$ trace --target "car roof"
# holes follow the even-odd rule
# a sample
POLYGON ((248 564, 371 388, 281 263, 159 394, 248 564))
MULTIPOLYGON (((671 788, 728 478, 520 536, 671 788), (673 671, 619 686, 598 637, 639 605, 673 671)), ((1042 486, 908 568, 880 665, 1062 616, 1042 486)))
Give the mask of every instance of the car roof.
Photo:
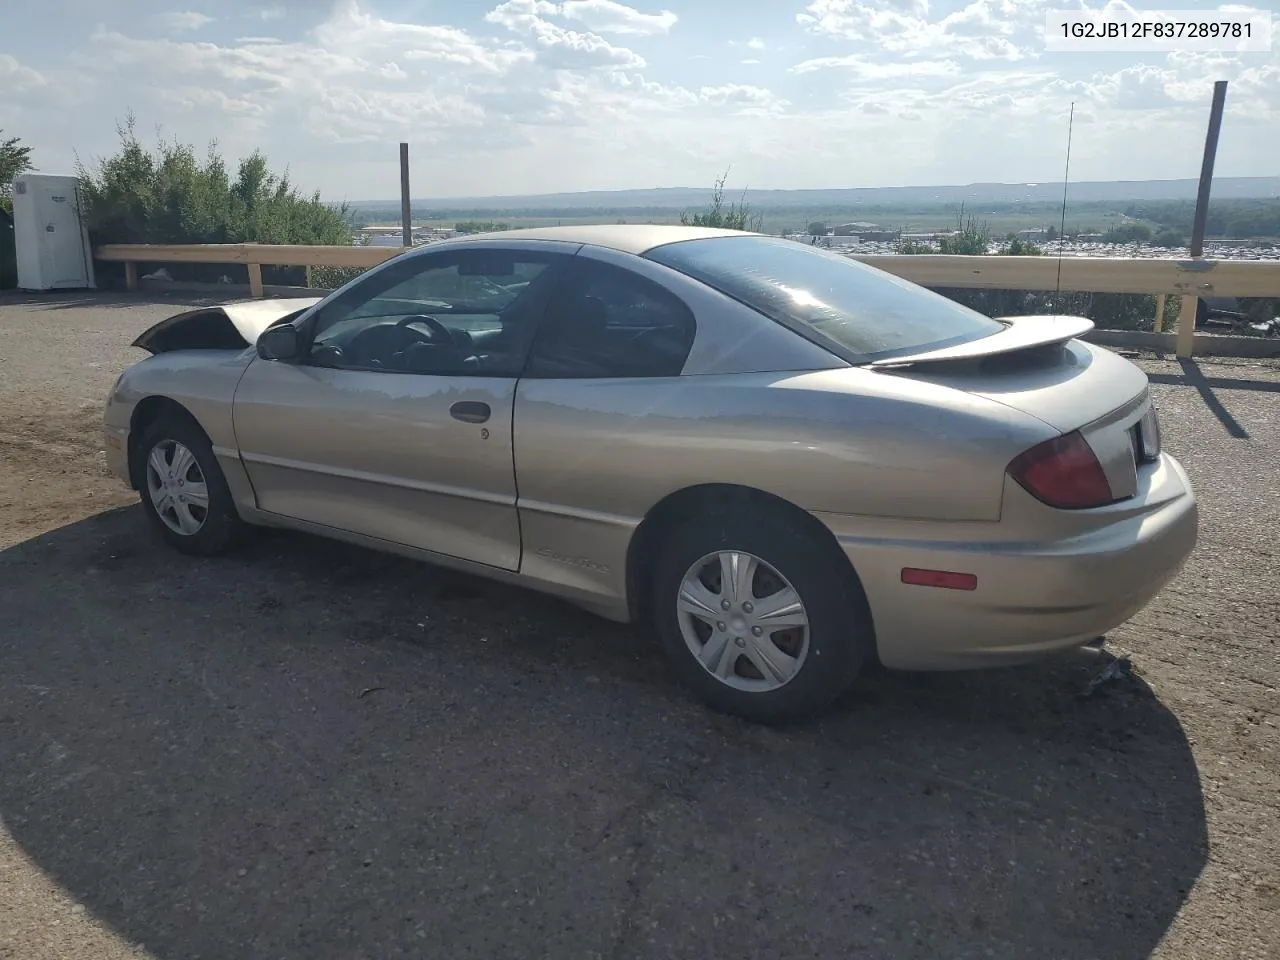
MULTIPOLYGON (((682 241, 728 236, 758 235, 738 230, 677 225, 613 224, 609 225, 579 225, 527 228, 461 236, 444 241, 451 244, 479 240, 547 240, 594 245, 632 254, 639 255, 659 246, 682 241)), ((430 244, 421 249, 429 249, 435 244, 430 244)))

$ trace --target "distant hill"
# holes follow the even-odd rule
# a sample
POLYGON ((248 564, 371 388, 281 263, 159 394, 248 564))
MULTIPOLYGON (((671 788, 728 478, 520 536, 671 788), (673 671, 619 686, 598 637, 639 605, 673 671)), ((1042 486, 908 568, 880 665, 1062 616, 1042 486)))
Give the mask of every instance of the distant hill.
MULTIPOLYGON (((868 206, 922 206, 964 203, 968 205, 1061 202, 1063 188, 1061 181, 1023 184, 983 183, 964 185, 897 187, 798 189, 748 189, 748 200, 756 210, 802 208, 868 206)), ((704 205, 711 189, 707 187, 659 188, 528 195, 413 199, 414 208, 481 211, 520 210, 568 211, 572 210, 681 209, 704 205)), ((1197 181, 1193 179, 1141 181, 1103 181, 1070 183, 1067 194, 1072 203, 1194 200, 1197 190, 1197 181)), ((1222 177, 1214 180, 1213 199, 1280 198, 1280 177, 1222 177)), ((354 201, 349 206, 356 210, 395 206, 398 200, 354 201)), ((726 190, 735 197, 741 187, 726 190)))

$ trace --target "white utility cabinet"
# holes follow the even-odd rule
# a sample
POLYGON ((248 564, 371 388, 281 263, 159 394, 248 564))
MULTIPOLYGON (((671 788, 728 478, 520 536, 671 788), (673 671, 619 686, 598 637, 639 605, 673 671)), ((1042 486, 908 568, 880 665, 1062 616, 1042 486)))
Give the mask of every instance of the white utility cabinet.
POLYGON ((13 184, 13 215, 19 289, 30 291, 95 288, 93 264, 87 229, 81 216, 77 177, 24 174, 17 177, 13 184))

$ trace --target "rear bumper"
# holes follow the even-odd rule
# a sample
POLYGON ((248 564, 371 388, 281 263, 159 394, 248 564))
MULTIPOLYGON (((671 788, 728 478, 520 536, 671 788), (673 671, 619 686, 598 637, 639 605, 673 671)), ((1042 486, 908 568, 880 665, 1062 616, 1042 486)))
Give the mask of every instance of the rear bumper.
MULTIPOLYGON (((1080 645, 1116 627, 1140 611, 1178 573, 1197 542, 1198 514, 1193 492, 1181 465, 1164 455, 1144 476, 1138 497, 1082 520, 1085 531, 1046 541, 1024 542, 990 539, 973 542, 867 537, 839 529, 830 516, 818 515, 833 531, 862 579, 875 624, 879 657, 886 666, 903 669, 961 669, 1016 663, 1080 645), (902 584, 900 571, 907 566, 976 574, 978 589, 966 591, 902 584)), ((976 536, 985 528, 1004 525, 972 524, 976 536)))

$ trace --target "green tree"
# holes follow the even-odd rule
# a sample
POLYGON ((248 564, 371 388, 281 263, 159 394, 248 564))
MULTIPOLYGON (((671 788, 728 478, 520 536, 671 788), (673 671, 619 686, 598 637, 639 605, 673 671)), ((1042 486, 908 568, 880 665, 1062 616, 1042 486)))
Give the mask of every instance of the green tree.
POLYGON ((826 236, 828 232, 828 226, 825 222, 819 221, 815 221, 808 224, 807 230, 808 236, 826 236))
POLYGON ((150 150, 137 139, 132 115, 118 129, 121 142, 117 153, 91 165, 77 162, 88 227, 96 242, 143 243, 255 243, 349 244, 351 230, 344 206, 335 208, 322 202, 318 193, 303 195, 285 174, 273 174, 265 157, 257 151, 240 161, 233 179, 213 142, 202 160, 191 145, 163 140, 150 150))
POLYGON ((1111 228, 1105 235, 1106 241, 1110 243, 1144 243, 1150 240, 1152 236, 1151 228, 1145 224, 1139 223, 1124 223, 1111 228))
POLYGON ((903 255, 921 255, 930 254, 935 252, 930 244, 924 242, 908 239, 900 239, 896 247, 896 253, 903 255))
POLYGON ((22 145, 19 137, 3 138, 3 129, 0 129, 0 209, 11 210, 11 184, 19 174, 34 169, 30 161, 31 147, 22 145))
POLYGON ((1183 246, 1187 243, 1187 238, 1181 230, 1166 227, 1158 231, 1151 240, 1153 246, 1165 248, 1174 248, 1183 246))
MULTIPOLYGON (((232 176, 214 141, 201 158, 190 144, 162 140, 149 149, 137 138, 132 114, 116 128, 121 141, 117 153, 89 164, 77 161, 85 219, 93 243, 255 243, 325 245, 349 245, 352 231, 345 205, 335 207, 322 202, 318 193, 303 195, 285 173, 272 173, 266 158, 258 151, 241 160, 232 176)), ((232 265, 168 264, 164 267, 175 279, 216 280, 225 275, 247 279, 245 268, 232 265)), ((264 267, 262 276, 267 283, 301 283, 304 268, 264 267)))
POLYGON ((470 220, 456 222, 453 227, 458 234, 471 234, 506 231, 510 229, 509 225, 504 222, 470 220))
POLYGON ((941 254, 962 255, 986 255, 989 251, 991 240, 990 230, 986 222, 980 223, 971 215, 966 218, 963 204, 957 216, 957 229, 953 234, 939 238, 939 250, 941 254))
POLYGON ((727 171, 715 182, 711 204, 703 211, 694 213, 682 212, 680 216, 680 224, 688 226, 694 226, 759 231, 763 218, 762 214, 754 213, 745 200, 745 188, 738 202, 725 206, 724 195, 724 186, 730 173, 727 171))
POLYGON ((1039 256, 1043 254, 1042 249, 1035 244, 1024 240, 1016 235, 1009 235, 1007 248, 999 251, 999 255, 1020 256, 1039 256))

